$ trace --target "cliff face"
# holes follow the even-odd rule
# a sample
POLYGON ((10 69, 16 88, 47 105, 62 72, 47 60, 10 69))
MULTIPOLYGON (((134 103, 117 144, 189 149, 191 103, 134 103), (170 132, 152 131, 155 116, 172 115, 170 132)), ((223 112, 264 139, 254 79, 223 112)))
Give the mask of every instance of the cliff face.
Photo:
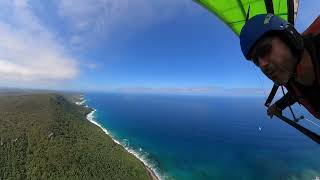
POLYGON ((97 179, 128 179, 132 180, 137 179, 141 180, 149 178, 148 172, 140 161, 132 155, 126 152, 124 148, 117 144, 98 127, 89 122, 85 116, 90 109, 75 105, 67 100, 62 96, 57 94, 18 94, 14 95, 0 96, 0 179, 97 179))

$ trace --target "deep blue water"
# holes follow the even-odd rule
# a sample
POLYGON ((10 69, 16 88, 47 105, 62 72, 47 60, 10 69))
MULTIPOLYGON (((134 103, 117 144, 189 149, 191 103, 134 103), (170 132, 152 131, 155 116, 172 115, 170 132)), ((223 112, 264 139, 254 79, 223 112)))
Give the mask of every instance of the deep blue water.
MULTIPOLYGON (((245 180, 256 179, 314 179, 320 175, 320 146, 302 135, 294 129, 274 118, 270 120, 266 115, 266 110, 263 106, 263 99, 255 97, 211 97, 189 96, 159 95, 115 94, 91 94, 86 94, 87 104, 98 110, 95 114, 96 121, 108 130, 113 137, 129 148, 133 149, 146 159, 159 173, 165 179, 199 180, 204 179, 241 179, 245 180)), ((303 122, 306 126, 314 129, 319 133, 320 129, 303 122)), ((296 107, 302 113, 306 112, 296 107)))

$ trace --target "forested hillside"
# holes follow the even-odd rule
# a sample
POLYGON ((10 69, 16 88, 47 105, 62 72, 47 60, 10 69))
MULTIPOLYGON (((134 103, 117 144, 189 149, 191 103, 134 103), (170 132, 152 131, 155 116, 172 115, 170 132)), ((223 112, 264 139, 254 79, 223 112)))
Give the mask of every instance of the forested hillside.
POLYGON ((143 164, 136 158, 132 155, 126 152, 124 148, 117 144, 99 128, 86 120, 86 116, 90 111, 90 109, 75 105, 67 100, 64 96, 57 94, 13 94, 0 95, 0 179, 113 179, 138 180, 149 179, 149 175, 143 164))

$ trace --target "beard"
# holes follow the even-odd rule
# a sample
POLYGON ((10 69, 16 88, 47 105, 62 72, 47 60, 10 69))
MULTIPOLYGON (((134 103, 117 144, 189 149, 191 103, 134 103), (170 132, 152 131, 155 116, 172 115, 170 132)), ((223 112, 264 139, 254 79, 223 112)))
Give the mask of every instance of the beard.
POLYGON ((275 84, 281 86, 287 84, 292 76, 292 73, 286 72, 276 72, 274 77, 270 78, 275 84))
POLYGON ((287 62, 282 65, 272 64, 269 65, 268 72, 264 72, 265 75, 276 84, 280 86, 283 85, 287 84, 292 77, 293 77, 295 65, 294 67, 295 61, 292 57, 284 60, 283 62, 287 62))

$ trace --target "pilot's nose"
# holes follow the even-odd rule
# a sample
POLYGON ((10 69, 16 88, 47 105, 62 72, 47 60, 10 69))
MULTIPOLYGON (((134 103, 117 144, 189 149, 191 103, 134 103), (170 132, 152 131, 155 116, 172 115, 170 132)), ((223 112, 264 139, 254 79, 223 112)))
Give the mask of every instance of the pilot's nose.
POLYGON ((257 59, 259 60, 259 65, 261 69, 265 69, 269 66, 269 62, 268 58, 264 57, 265 58, 261 58, 257 59))

